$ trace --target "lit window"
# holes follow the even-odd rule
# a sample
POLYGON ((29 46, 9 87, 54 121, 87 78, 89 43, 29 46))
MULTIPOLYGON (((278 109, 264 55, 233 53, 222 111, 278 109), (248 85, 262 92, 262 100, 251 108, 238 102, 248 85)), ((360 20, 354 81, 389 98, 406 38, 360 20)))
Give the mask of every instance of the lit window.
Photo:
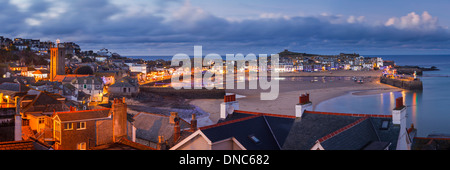
POLYGON ((73 128, 73 124, 71 123, 65 123, 65 127, 64 130, 72 130, 73 128))
POLYGON ((43 124, 45 120, 44 118, 39 118, 38 122, 39 120, 39 124, 43 124))
POLYGON ((86 122, 81 122, 77 123, 77 130, 80 129, 86 129, 86 122))
POLYGON ((77 144, 77 149, 80 150, 86 150, 86 142, 82 142, 77 144))

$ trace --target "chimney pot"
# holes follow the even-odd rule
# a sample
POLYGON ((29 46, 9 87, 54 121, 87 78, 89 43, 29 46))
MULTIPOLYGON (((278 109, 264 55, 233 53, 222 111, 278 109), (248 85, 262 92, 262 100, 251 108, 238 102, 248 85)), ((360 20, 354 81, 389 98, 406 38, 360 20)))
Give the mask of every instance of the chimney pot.
POLYGON ((312 104, 309 99, 309 94, 307 93, 305 94, 300 95, 299 100, 299 105, 298 103, 295 107, 295 113, 296 117, 297 117, 301 118, 303 114, 304 111, 308 109, 312 106, 312 104))
POLYGON ((403 97, 400 97, 396 99, 396 109, 400 109, 404 106, 403 101, 403 97))
POLYGON ((197 120, 195 114, 192 114, 191 125, 191 130, 193 131, 197 130, 197 120))
POLYGON ((224 98, 224 102, 229 102, 236 101, 236 95, 234 94, 230 95, 225 95, 224 98))
POLYGON ((176 142, 179 138, 181 133, 180 130, 179 119, 176 119, 174 128, 173 141, 175 144, 176 142))
POLYGON ((164 137, 162 136, 158 136, 158 140, 157 147, 158 150, 165 150, 166 148, 165 149, 165 144, 164 137))
POLYGON ((175 124, 176 122, 177 117, 178 119, 178 113, 176 112, 170 112, 169 123, 171 124, 175 124))

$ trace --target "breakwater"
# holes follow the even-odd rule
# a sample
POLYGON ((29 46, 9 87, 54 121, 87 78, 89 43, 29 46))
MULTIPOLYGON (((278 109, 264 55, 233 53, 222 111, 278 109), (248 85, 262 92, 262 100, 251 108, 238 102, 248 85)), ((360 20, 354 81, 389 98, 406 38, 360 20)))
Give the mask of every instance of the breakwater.
POLYGON ((423 85, 421 80, 419 79, 414 80, 408 79, 397 79, 385 77, 381 76, 383 77, 380 77, 380 83, 382 83, 390 85, 404 89, 409 90, 419 90, 419 91, 423 90, 423 85))

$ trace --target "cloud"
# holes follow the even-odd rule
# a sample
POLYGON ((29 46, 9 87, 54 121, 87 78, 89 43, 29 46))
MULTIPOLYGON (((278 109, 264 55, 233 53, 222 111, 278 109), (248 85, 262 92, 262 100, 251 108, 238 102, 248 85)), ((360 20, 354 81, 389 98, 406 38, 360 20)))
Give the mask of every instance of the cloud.
POLYGON ((382 25, 371 25, 365 16, 331 14, 327 13, 316 16, 301 16, 285 15, 281 13, 261 13, 258 17, 235 20, 215 16, 206 10, 196 6, 187 1, 174 0, 169 2, 161 0, 151 2, 147 1, 135 1, 131 2, 102 0, 96 1, 85 0, 75 1, 39 0, 28 1, 22 6, 4 0, 0 0, 0 23, 9 23, 0 26, 0 35, 12 37, 26 36, 22 38, 38 38, 46 40, 54 40, 58 38, 64 41, 72 41, 80 44, 83 50, 98 48, 107 48, 125 53, 130 52, 134 54, 144 50, 146 56, 149 51, 156 54, 185 52, 187 48, 191 49, 195 45, 203 45, 205 50, 209 49, 213 50, 217 49, 216 53, 251 52, 258 53, 256 50, 277 52, 285 48, 301 51, 316 50, 332 50, 343 52, 349 49, 354 50, 361 49, 418 48, 441 49, 450 48, 448 30, 439 25, 437 17, 431 15, 426 11, 419 15, 413 12, 401 17, 391 17, 382 25))
POLYGON ((422 15, 419 15, 414 12, 412 12, 406 15, 399 18, 395 17, 389 18, 387 22, 386 21, 385 26, 391 26, 400 29, 420 30, 427 31, 439 29, 443 28, 438 24, 438 18, 436 17, 431 16, 427 11, 423 11, 422 15))
POLYGON ((352 15, 348 17, 347 22, 350 23, 361 23, 365 21, 365 16, 362 16, 356 17, 352 15))

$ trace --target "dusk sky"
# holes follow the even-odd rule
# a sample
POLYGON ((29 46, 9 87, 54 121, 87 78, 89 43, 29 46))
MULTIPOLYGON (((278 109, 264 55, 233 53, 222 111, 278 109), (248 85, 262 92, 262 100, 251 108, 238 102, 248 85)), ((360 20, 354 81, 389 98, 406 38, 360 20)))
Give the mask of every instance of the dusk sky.
POLYGON ((409 0, 381 0, 373 1, 349 0, 282 0, 275 1, 263 0, 192 0, 188 1, 184 0, 99 0, 95 1, 87 0, 72 1, 52 0, 0 0, 0 36, 12 38, 19 37, 54 41, 59 38, 62 42, 74 42, 80 45, 83 50, 97 50, 105 48, 125 56, 137 55, 150 56, 171 56, 177 53, 193 54, 194 45, 203 45, 203 54, 211 53, 226 54, 247 53, 264 54, 277 53, 285 49, 292 51, 321 54, 356 53, 367 55, 400 54, 450 54, 450 13, 448 9, 450 1, 446 0, 423 1, 409 0))

